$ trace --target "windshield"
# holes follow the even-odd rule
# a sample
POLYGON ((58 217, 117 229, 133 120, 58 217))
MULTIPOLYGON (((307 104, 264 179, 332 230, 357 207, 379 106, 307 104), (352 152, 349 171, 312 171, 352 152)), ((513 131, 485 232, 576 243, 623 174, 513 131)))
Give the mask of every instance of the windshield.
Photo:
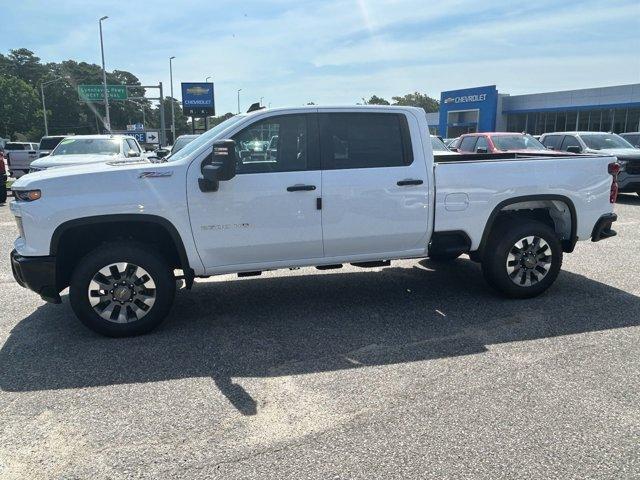
POLYGON ((39 147, 40 150, 51 150, 53 149, 61 142, 62 138, 60 137, 55 137, 45 138, 47 137, 43 138, 42 137, 39 147))
POLYGON ((442 140, 435 136, 431 136, 431 142, 433 151, 449 151, 442 140))
POLYGON ((523 135, 519 134, 517 135, 499 135, 491 136, 491 139, 494 145, 497 149, 502 151, 517 150, 546 150, 546 147, 536 139, 529 135, 523 135))
POLYGON ((60 142, 58 146, 52 151, 51 156, 83 154, 116 155, 120 153, 120 140, 112 139, 96 139, 66 138, 60 142))
POLYGON ((626 148, 634 148, 631 144, 621 137, 615 134, 582 134, 580 136, 588 148, 596 150, 626 148))
POLYGON ((175 154, 198 137, 179 137, 174 144, 172 150, 173 154, 174 152, 175 154))
POLYGON ((166 161, 171 162, 185 158, 202 146, 208 143, 220 133, 234 124, 244 119, 246 115, 235 115, 214 127, 201 135, 196 139, 192 141, 178 152, 166 158, 166 161))

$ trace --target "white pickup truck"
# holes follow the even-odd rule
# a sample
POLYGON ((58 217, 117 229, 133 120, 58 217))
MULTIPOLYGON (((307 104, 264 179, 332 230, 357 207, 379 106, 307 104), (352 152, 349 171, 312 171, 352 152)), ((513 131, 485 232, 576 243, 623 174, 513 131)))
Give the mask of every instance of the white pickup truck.
POLYGON ((104 335, 121 336, 145 333, 160 323, 170 310, 178 278, 190 289, 195 278, 220 274, 257 275, 266 270, 297 267, 338 268, 347 262, 362 268, 388 265, 390 260, 408 258, 452 259, 464 253, 480 263, 488 284, 509 297, 526 298, 542 293, 556 280, 564 252, 571 252, 577 240, 600 240, 614 235, 617 162, 609 156, 529 157, 514 154, 433 156, 424 110, 410 107, 363 106, 338 108, 316 107, 263 110, 230 118, 199 137, 164 163, 120 162, 48 170, 27 175, 12 185, 16 200, 10 205, 20 231, 11 259, 15 280, 52 302, 60 302, 60 292, 68 286, 71 306, 83 324, 104 335), (277 147, 258 157, 246 146, 278 136, 277 147))

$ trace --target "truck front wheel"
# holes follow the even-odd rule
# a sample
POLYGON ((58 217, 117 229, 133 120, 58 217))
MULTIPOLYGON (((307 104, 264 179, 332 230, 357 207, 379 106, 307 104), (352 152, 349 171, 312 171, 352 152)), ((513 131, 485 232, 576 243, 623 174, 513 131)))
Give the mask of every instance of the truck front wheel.
POLYGON ((72 275, 70 283, 70 302, 75 314, 85 326, 103 335, 115 337, 133 336, 149 332, 162 322, 170 310, 175 293, 175 279, 167 263, 161 255, 133 242, 114 242, 104 244, 92 251, 79 261, 72 275))
POLYGON ((490 285, 505 295, 512 298, 529 298, 539 295, 552 285, 559 273, 562 263, 562 250, 560 242, 555 232, 546 224, 533 220, 526 220, 519 223, 517 220, 500 224, 491 235, 484 250, 482 262, 483 275, 490 285))

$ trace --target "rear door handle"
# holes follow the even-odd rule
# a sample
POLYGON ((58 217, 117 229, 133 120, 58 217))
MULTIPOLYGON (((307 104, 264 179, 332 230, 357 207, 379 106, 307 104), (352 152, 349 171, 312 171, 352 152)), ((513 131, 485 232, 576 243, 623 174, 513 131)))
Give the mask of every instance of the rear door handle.
POLYGON ((400 186, 423 185, 423 180, 419 179, 404 179, 406 180, 401 180, 397 182, 397 185, 400 186))
POLYGON ((287 191, 289 192, 302 191, 312 191, 316 189, 316 185, 308 185, 298 184, 291 186, 287 187, 287 191))

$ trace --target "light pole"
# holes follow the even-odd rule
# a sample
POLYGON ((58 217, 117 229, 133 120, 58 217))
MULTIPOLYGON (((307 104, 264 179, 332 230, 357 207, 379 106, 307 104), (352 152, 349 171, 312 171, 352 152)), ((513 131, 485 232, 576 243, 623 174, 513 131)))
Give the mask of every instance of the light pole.
POLYGON ((172 70, 172 60, 176 57, 172 55, 169 60, 170 68, 170 82, 171 104, 171 125, 172 139, 172 143, 175 142, 175 112, 173 87, 172 70))
POLYGON ((213 78, 211 76, 207 76, 205 79, 205 83, 209 82, 208 81, 208 79, 213 78))
POLYGON ((260 97, 260 101, 259 105, 262 106, 263 102, 263 98, 265 97, 260 97))
POLYGON ((109 108, 107 88, 106 72, 105 67, 104 51, 103 42, 102 25, 102 21, 107 19, 109 16, 104 16, 99 19, 100 42, 101 48, 102 65, 103 73, 103 88, 105 107, 105 111, 106 119, 105 126, 108 132, 111 132, 109 108))
POLYGON ((58 77, 58 78, 45 82, 41 83, 40 87, 41 91, 41 95, 43 110, 44 125, 45 131, 45 136, 48 136, 48 127, 47 114, 43 87, 46 85, 53 83, 60 80, 64 79, 64 77, 58 77))
POLYGON ((240 114, 240 93, 242 90, 243 89, 238 89, 237 92, 237 113, 240 114))

